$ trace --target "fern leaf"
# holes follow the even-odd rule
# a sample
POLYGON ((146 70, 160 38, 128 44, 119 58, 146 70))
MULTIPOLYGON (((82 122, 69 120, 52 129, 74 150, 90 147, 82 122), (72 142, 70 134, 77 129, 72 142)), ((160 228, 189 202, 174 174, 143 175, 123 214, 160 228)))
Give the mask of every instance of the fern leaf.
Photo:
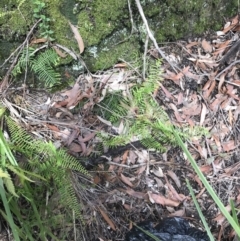
POLYGON ((19 197, 16 192, 15 189, 15 187, 13 183, 11 178, 3 178, 3 181, 6 187, 6 188, 8 191, 10 193, 16 197, 19 197))
POLYGON ((8 172, 2 170, 2 168, 0 168, 0 178, 6 178, 10 179, 10 177, 8 173, 8 172))

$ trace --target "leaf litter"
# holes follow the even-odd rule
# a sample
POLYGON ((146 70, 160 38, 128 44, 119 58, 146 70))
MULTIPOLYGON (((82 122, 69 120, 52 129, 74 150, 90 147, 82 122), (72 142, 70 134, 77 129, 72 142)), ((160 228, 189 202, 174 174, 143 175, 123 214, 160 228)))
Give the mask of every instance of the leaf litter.
MULTIPOLYGON (((169 117, 175 125, 190 128, 194 126, 206 127, 209 131, 209 135, 201 139, 196 136, 188 145, 190 151, 226 207, 228 207, 230 197, 234 200, 236 205, 240 205, 239 173, 240 175, 239 154, 239 127, 240 75, 239 70, 240 62, 239 58, 240 44, 239 34, 240 28, 238 15, 228 21, 222 29, 212 34, 207 34, 201 38, 189 39, 185 41, 179 41, 162 46, 169 61, 178 68, 176 73, 168 63, 163 63, 163 80, 158 91, 155 95, 157 101, 170 113, 169 117)), ((149 219, 157 221, 159 218, 174 215, 191 218, 197 222, 199 218, 185 183, 185 178, 189 178, 196 193, 198 201, 215 237, 224 241, 232 231, 209 196, 179 148, 171 147, 164 153, 159 153, 129 146, 125 151, 109 156, 103 157, 105 162, 96 164, 96 170, 91 171, 93 187, 85 193, 86 201, 85 219, 87 228, 92 237, 104 240, 114 240, 123 238, 128 229, 130 221, 137 222, 149 219), (104 231, 99 233, 100 229, 104 231)), ((3 102, 9 108, 13 118, 18 120, 21 125, 34 135, 51 140, 56 144, 60 141, 63 146, 68 149, 70 154, 78 158, 91 155, 95 150, 95 146, 98 141, 97 132, 102 129, 115 131, 120 134, 124 129, 121 122, 117 128, 112 126, 110 122, 92 112, 94 106, 100 104, 108 92, 119 90, 127 97, 128 91, 135 84, 130 78, 139 76, 124 63, 118 63, 111 69, 101 74, 81 74, 73 85, 64 91, 50 95, 46 92, 28 92, 23 99, 23 92, 9 90, 3 102)), ((77 28, 69 23, 78 44, 80 53, 84 52, 84 43, 77 28)), ((159 58, 158 53, 154 48, 148 51, 148 57, 159 58)), ((64 58, 66 54, 56 49, 60 57, 64 58)), ((79 192, 83 192, 76 181, 74 185, 79 192)), ((40 39, 31 44, 42 43, 40 39)))

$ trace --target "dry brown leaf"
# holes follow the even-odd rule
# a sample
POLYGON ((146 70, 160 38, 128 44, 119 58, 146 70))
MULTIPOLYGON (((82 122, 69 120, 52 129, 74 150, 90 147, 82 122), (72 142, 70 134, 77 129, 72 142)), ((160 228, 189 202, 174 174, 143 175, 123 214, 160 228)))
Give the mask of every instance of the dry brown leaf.
POLYGON ((70 151, 78 153, 78 152, 82 152, 82 150, 81 145, 80 145, 76 143, 72 142, 69 147, 68 147, 70 151))
POLYGON ((115 232, 116 230, 115 226, 113 222, 103 210, 99 208, 99 210, 104 219, 115 232))
POLYGON ((182 117, 181 117, 179 112, 178 111, 177 107, 172 103, 169 104, 169 105, 174 111, 175 116, 178 122, 181 123, 183 121, 182 117))
POLYGON ((174 99, 173 95, 161 84, 160 85, 161 88, 165 94, 167 98, 172 99, 174 99))
POLYGON ((221 89, 223 84, 225 80, 225 77, 226 73, 224 73, 220 76, 220 80, 218 86, 218 90, 221 94, 222 92, 222 90, 221 89))
POLYGON ((202 104, 202 108, 200 122, 200 126, 202 126, 205 120, 205 119, 207 112, 207 108, 205 104, 203 102, 202 104))
POLYGON ((194 46, 198 45, 200 43, 196 42, 191 42, 185 46, 187 47, 185 48, 189 49, 194 46))
POLYGON ((155 194, 148 192, 149 200, 150 198, 151 202, 163 205, 163 206, 167 206, 178 207, 180 203, 180 202, 175 201, 168 199, 163 196, 159 194, 155 194))
POLYGON ((131 210, 133 208, 131 206, 125 203, 123 205, 126 210, 131 210))
POLYGON ((212 47, 212 46, 209 42, 204 39, 202 42, 202 46, 205 52, 207 52, 211 53, 213 48, 212 47))
POLYGON ((229 84, 226 85, 227 89, 226 95, 227 94, 231 96, 231 97, 237 100, 240 100, 240 98, 234 93, 237 93, 238 92, 236 88, 234 90, 234 86, 233 86, 229 84))
POLYGON ((135 174, 139 175, 143 173, 146 169, 147 165, 143 165, 145 166, 142 166, 138 169, 136 170, 135 174))
POLYGON ((235 149, 236 147, 234 141, 235 140, 232 140, 222 143, 223 150, 227 152, 228 152, 235 149))
POLYGON ((124 68, 128 67, 127 63, 119 63, 115 65, 114 64, 114 68, 124 68))
POLYGON ((135 164, 136 163, 137 155, 133 150, 131 150, 129 151, 128 162, 130 164, 135 164))
POLYGON ((69 108, 75 107, 78 103, 78 99, 80 95, 81 92, 80 87, 78 82, 76 80, 76 83, 74 85, 71 90, 67 90, 66 92, 61 95, 65 96, 69 96, 68 97, 65 101, 67 104, 65 105, 69 108))
POLYGON ((31 40, 30 44, 34 44, 43 43, 47 42, 49 40, 46 38, 38 38, 40 39, 35 39, 31 40))
POLYGON ((174 73, 168 70, 167 69, 165 74, 163 74, 163 76, 164 78, 172 80, 178 85, 180 85, 180 82, 181 78, 185 75, 181 72, 180 72, 177 74, 174 73))
POLYGON ((74 33, 74 36, 77 41, 80 52, 80 55, 84 50, 84 43, 82 38, 78 30, 78 28, 71 24, 70 20, 69 23, 69 24, 73 33, 74 33))
POLYGON ((163 176, 163 172, 161 168, 162 167, 158 167, 158 169, 153 169, 153 171, 152 171, 155 176, 159 177, 163 177, 164 175, 163 176))
POLYGON ((218 135, 216 134, 212 134, 212 138, 213 138, 218 148, 219 154, 222 150, 221 143, 218 135))
POLYGON ((201 70, 205 71, 209 68, 205 65, 205 63, 198 61, 196 62, 196 66, 198 66, 201 70))
POLYGON ((203 94, 204 98, 207 99, 208 99, 208 98, 214 89, 216 85, 216 81, 211 79, 206 83, 206 86, 204 86, 203 91, 204 89, 203 94))
POLYGON ((141 192, 137 192, 132 189, 128 188, 129 189, 125 190, 126 193, 132 196, 140 199, 144 199, 146 195, 146 194, 141 192))
POLYGON ((126 184, 131 187, 133 187, 133 185, 129 179, 129 178, 125 176, 121 173, 120 175, 120 179, 126 184))
POLYGON ((191 103, 189 103, 186 107, 185 105, 182 109, 183 114, 190 116, 200 115, 201 111, 201 107, 202 108, 200 103, 198 103, 195 101, 191 103))
POLYGON ((162 181, 162 180, 157 177, 154 177, 154 179, 156 182, 158 187, 162 188, 163 186, 164 188, 164 185, 162 181))
POLYGON ((199 167, 201 171, 202 172, 206 174, 209 174, 212 170, 212 166, 208 165, 204 165, 204 166, 199 167))
POLYGON ((57 46, 53 46, 54 49, 58 55, 62 58, 66 58, 67 56, 67 54, 61 51, 57 46))
MULTIPOLYGON (((226 218, 225 217, 222 213, 220 213, 212 220, 216 222, 217 222, 218 225, 222 225, 226 218)), ((232 206, 229 205, 225 206, 225 208, 229 213, 231 209, 231 207, 232 206)))
POLYGON ((173 181, 174 181, 178 188, 182 187, 181 186, 181 185, 180 181, 178 177, 173 171, 169 170, 167 172, 168 176, 170 176, 173 181))
POLYGON ((187 198, 182 194, 178 194, 174 187, 169 183, 165 175, 166 184, 167 183, 168 188, 167 192, 168 190, 167 197, 168 197, 172 200, 175 201, 179 201, 181 202, 185 200, 187 198))
POLYGON ((185 207, 184 209, 180 209, 168 215, 168 217, 184 217, 185 215, 185 207))

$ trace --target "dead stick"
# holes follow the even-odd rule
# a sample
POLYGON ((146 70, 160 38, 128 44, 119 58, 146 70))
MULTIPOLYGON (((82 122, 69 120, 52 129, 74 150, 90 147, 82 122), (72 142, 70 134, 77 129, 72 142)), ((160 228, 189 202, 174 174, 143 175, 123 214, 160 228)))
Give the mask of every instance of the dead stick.
POLYGON ((166 60, 174 70, 175 70, 174 66, 171 63, 167 58, 163 52, 161 50, 158 45, 156 40, 153 35, 148 25, 148 23, 145 16, 141 5, 139 0, 135 0, 137 6, 140 14, 144 23, 146 27, 147 32, 149 37, 152 41, 155 47, 158 51, 162 58, 166 60))

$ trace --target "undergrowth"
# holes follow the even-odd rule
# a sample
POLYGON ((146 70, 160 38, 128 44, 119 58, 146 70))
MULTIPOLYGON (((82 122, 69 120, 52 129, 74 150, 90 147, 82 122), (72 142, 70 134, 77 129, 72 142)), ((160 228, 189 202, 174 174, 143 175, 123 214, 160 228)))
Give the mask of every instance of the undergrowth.
POLYGON ((36 49, 30 47, 28 48, 24 48, 17 63, 12 72, 13 75, 16 76, 19 74, 25 73, 29 70, 33 72, 40 83, 45 83, 43 84, 47 87, 51 87, 54 85, 58 84, 60 80, 60 75, 56 70, 56 66, 58 66, 60 61, 60 59, 55 50, 51 49, 51 48, 36 52, 36 49))
MULTIPOLYGON (((154 94, 160 87, 162 78, 161 77, 161 61, 157 61, 153 64, 149 64, 148 78, 141 84, 137 84, 129 90, 125 98, 120 92, 110 93, 108 95, 101 104, 101 113, 102 117, 111 122, 115 128, 120 131, 115 135, 103 132, 99 135, 102 139, 105 145, 113 147, 126 144, 132 141, 139 140, 148 148, 157 150, 164 151, 167 146, 177 145, 176 140, 172 132, 172 124, 165 110, 159 105, 155 99, 154 94)), ((176 128, 176 132, 184 139, 189 139, 199 137, 208 133, 206 129, 197 126, 193 128, 186 127, 180 128, 176 128)))
MULTIPOLYGON (((23 173, 30 176, 31 182, 21 177, 24 175, 12 176, 12 187, 8 188, 7 196, 10 209, 14 217, 17 231, 22 240, 47 240, 50 236, 52 240, 59 240, 60 236, 62 240, 66 240, 66 226, 72 225, 75 219, 82 220, 81 206, 75 192, 71 178, 73 170, 79 172, 83 175, 87 176, 88 172, 82 167, 78 160, 69 155, 62 149, 56 149, 53 143, 34 139, 28 134, 12 120, 6 117, 6 121, 12 141, 8 144, 18 163, 18 167, 8 164, 6 165, 9 170, 14 173, 23 173), (53 233, 59 229, 57 237, 53 233)), ((1 211, 7 222, 7 214, 1 211)))

